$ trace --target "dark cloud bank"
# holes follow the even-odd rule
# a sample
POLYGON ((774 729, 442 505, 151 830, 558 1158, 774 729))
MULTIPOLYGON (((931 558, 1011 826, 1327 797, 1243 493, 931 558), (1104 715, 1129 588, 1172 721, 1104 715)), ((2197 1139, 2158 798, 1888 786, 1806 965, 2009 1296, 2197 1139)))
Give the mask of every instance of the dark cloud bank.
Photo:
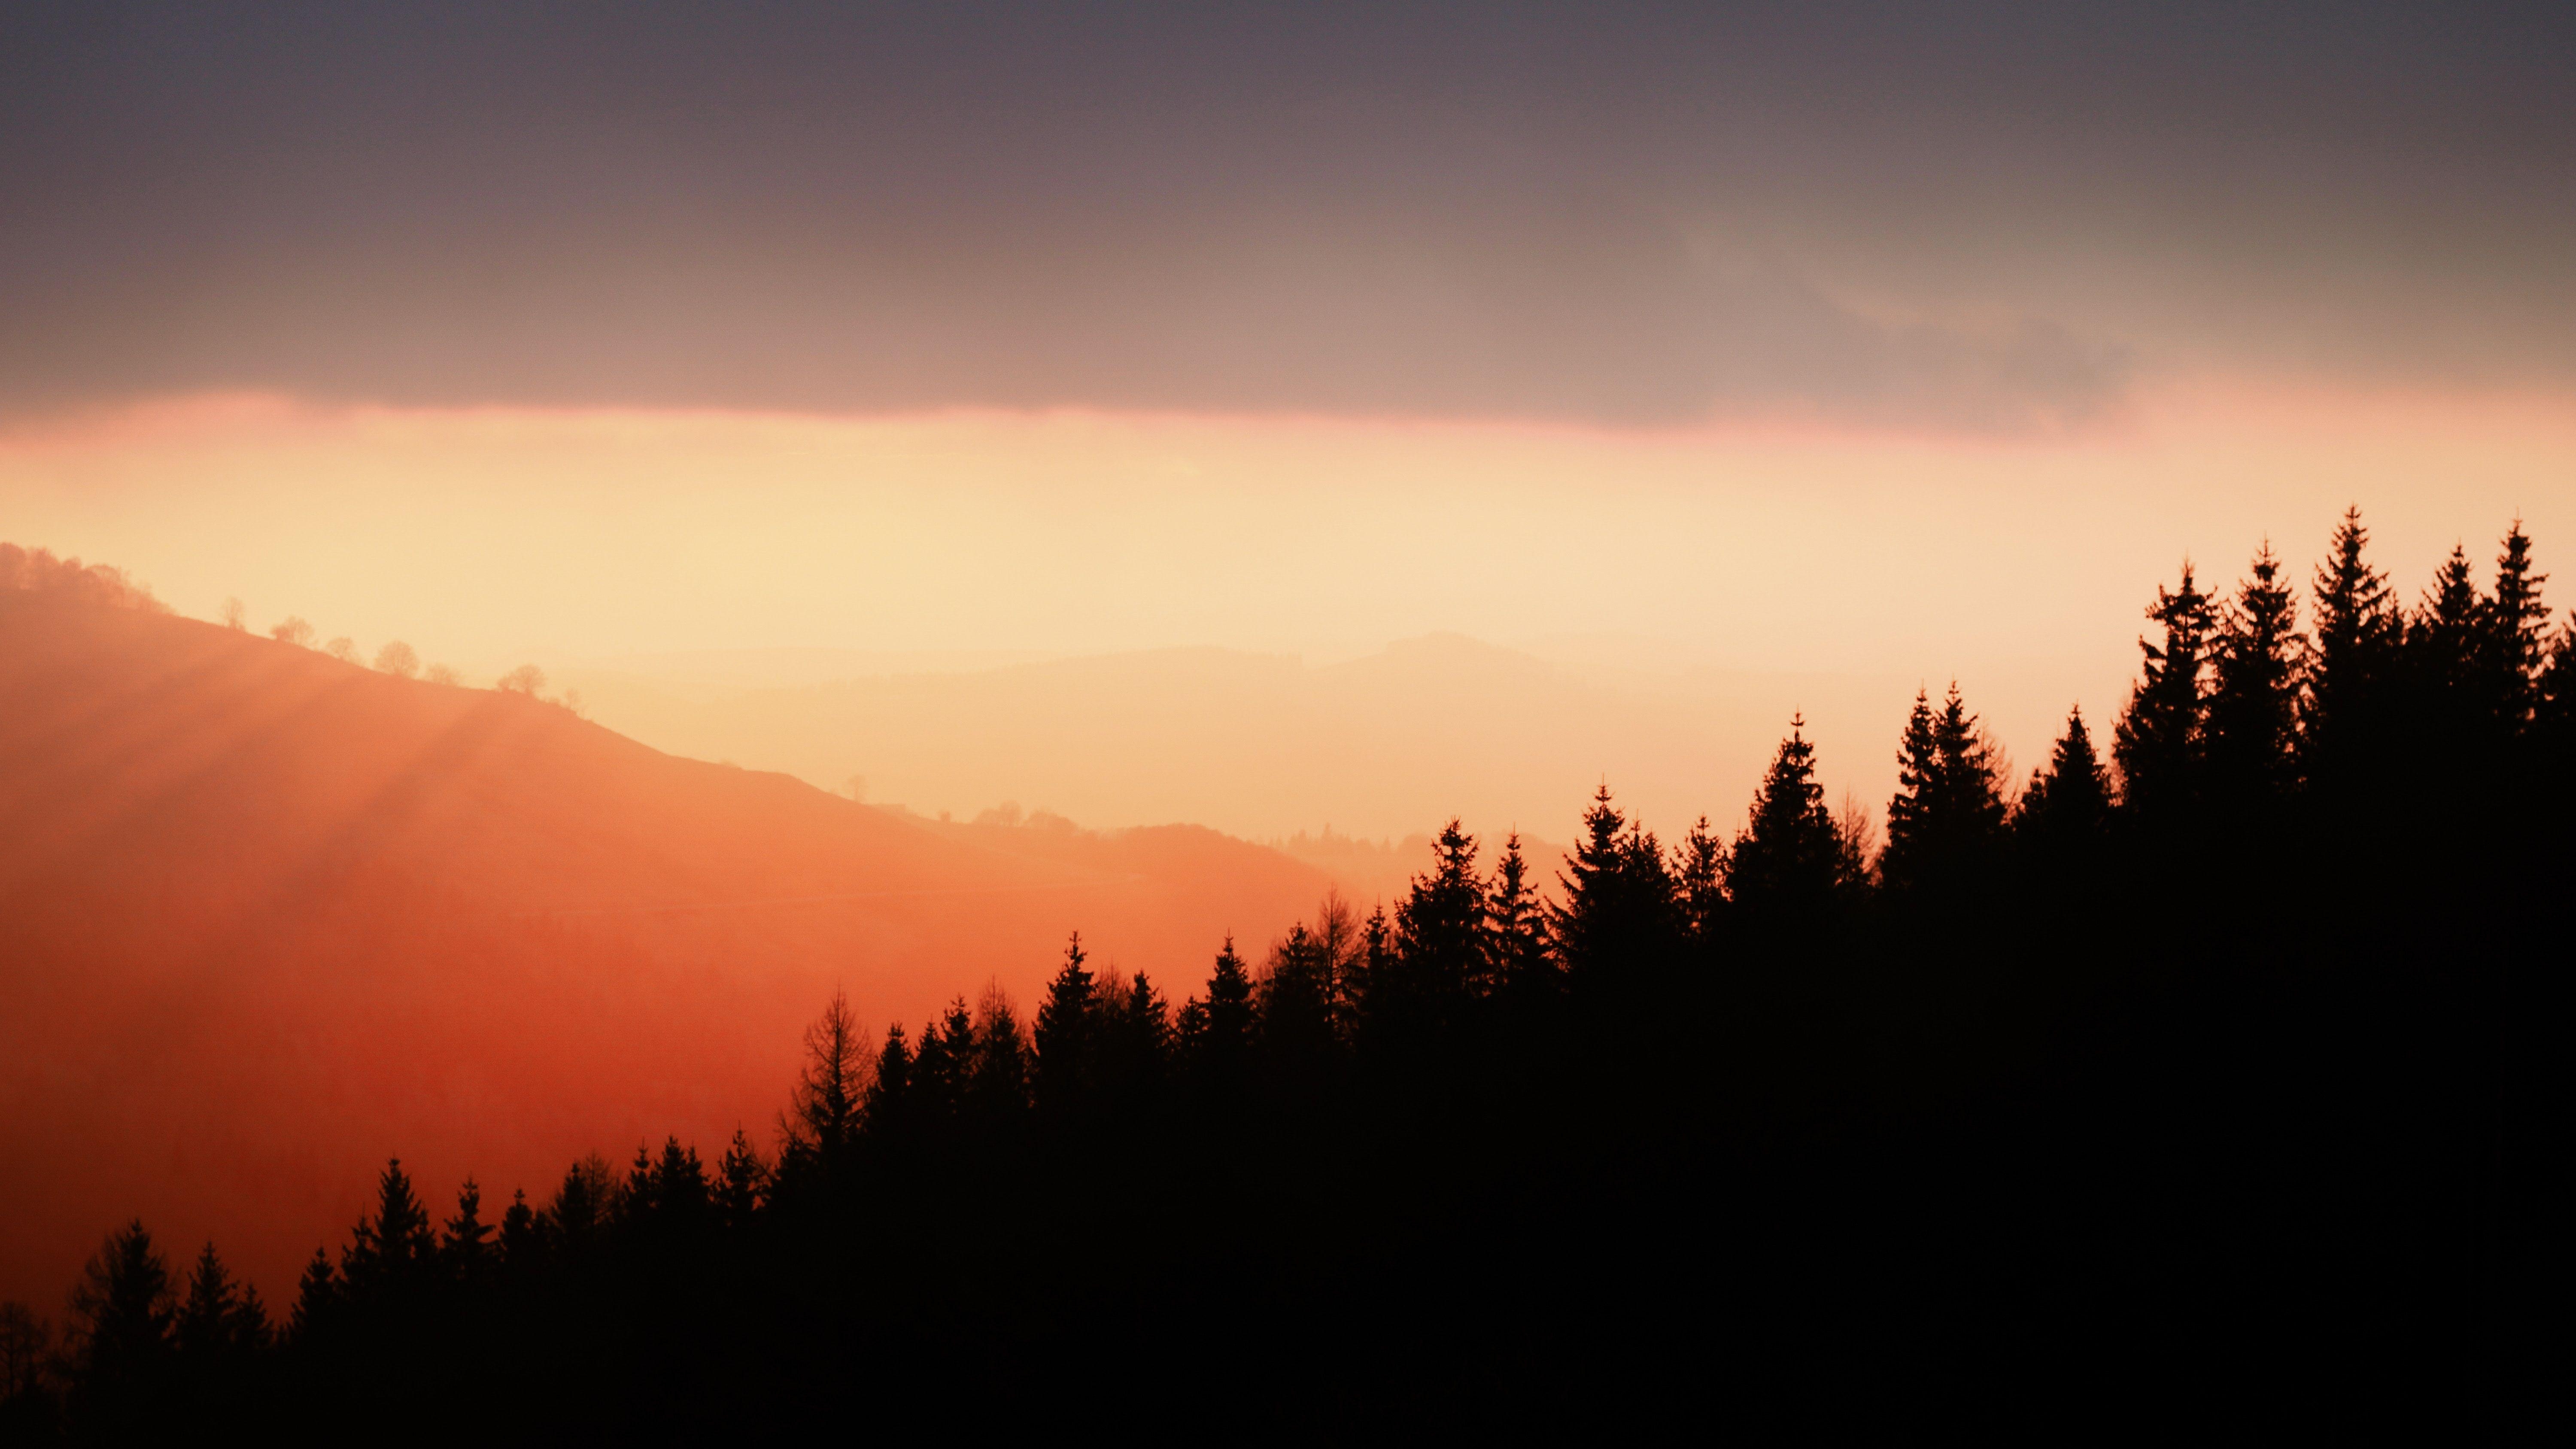
POLYGON ((2576 10, 2351 6, 1913 7, 341 6, 245 11, 91 5, 11 8, 0 40, 0 409, 236 385, 381 400, 726 404, 827 409, 992 404, 1503 415, 1653 424, 1746 410, 1979 429, 2059 428, 2112 409, 2144 369, 2195 363, 2470 382, 2556 380, 2575 372, 2576 10))

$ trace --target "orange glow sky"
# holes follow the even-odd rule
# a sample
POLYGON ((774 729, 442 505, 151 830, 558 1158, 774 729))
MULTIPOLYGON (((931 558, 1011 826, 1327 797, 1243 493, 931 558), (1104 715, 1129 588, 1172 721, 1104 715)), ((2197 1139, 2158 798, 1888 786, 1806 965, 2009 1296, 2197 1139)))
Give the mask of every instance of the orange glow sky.
MULTIPOLYGON (((2075 700, 2107 717, 2133 668, 2140 607, 2186 553, 2228 578, 2267 535, 2301 574, 2343 506, 2359 503, 2408 595, 2456 540, 2482 560, 2517 513, 2550 557, 2576 535, 2576 129, 2566 125, 2567 6, 2420 15, 2373 7, 1726 6, 677 8, 564 13, 463 2, 222 14, 103 3, 0 20, 0 536, 124 565, 200 617, 238 594, 261 627, 293 612, 370 650, 395 637, 485 680, 526 658, 564 669, 702 649, 829 648, 929 659, 1215 645, 1336 659, 1446 630, 1575 665, 1833 673, 1891 698, 1956 675, 2026 763, 2075 700)), ((1829 773, 1880 799, 1891 723, 1818 717, 1829 773)), ((1317 798, 1311 821, 1204 802, 1211 823, 1258 831, 1359 819, 1351 802, 1317 798)), ((1704 807, 1723 814, 1767 741, 1726 740, 1704 807)), ((1007 779, 907 780, 911 803, 972 810, 1007 779)))
MULTIPOLYGON (((2021 761, 2035 761, 2067 702, 2107 718, 2133 669, 2141 604, 2186 554, 2229 579, 2266 535, 2302 573, 2342 505, 2364 506, 2383 562, 2411 594, 2456 540, 2483 562, 2509 519, 2523 517, 2552 561, 2576 531, 2576 410, 2564 396, 2295 390, 2215 382, 2147 393, 2120 417, 2070 436, 1972 440, 1795 422, 1661 430, 1079 411, 827 416, 693 410, 349 407, 251 395, 168 398, 21 423, 0 434, 0 484, 10 537, 125 565, 183 612, 211 618, 228 594, 246 599, 255 628, 293 612, 371 652, 392 637, 486 679, 522 657, 597 661, 665 651, 786 646, 932 654, 1022 650, 1058 655, 1210 644, 1336 659, 1442 629, 1563 658, 1678 673, 1693 666, 1963 680, 2021 761)), ((1827 719, 1818 726, 1867 753, 1827 764, 1876 799, 1880 729, 1827 719)), ((1365 818, 1351 803, 1319 800, 1313 820, 1211 819, 1247 831, 1365 818)))

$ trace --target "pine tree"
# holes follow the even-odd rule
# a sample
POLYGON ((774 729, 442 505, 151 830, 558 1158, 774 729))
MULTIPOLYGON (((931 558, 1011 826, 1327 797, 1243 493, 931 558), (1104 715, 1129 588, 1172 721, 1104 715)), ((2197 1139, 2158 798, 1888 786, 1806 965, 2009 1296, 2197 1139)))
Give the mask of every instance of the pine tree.
POLYGON ((1953 681, 1937 715, 1920 692, 1907 727, 1900 756, 1899 788, 1888 806, 1887 843, 1877 866, 1882 883, 1896 892, 1955 891, 1988 878, 2005 834, 2007 812, 1995 753, 1953 681))
POLYGON ((297 1300, 290 1317, 290 1334, 294 1341, 305 1344, 317 1342, 336 1323, 342 1299, 342 1285, 325 1249, 317 1247, 316 1253, 300 1275, 297 1300))
POLYGON ((241 1359, 268 1346, 269 1332, 266 1311, 255 1288, 235 1283, 210 1241, 205 1245, 190 1276, 186 1295, 174 1318, 174 1342, 183 1359, 193 1360, 203 1374, 216 1375, 239 1372, 241 1359))
POLYGON ((2294 782, 2301 678, 2307 640, 2296 629, 2296 606, 2291 587, 2281 579, 2278 560, 2267 540, 2250 565, 2250 574, 2220 616, 2214 663, 2214 682, 2207 710, 2207 752, 2214 796, 2235 806, 2254 806, 2287 793, 2294 782))
POLYGON ((996 986, 989 986, 978 1005, 974 1026, 972 1059, 965 1106, 975 1128, 993 1143, 1015 1136, 1029 1107, 1029 1045, 1009 998, 996 986))
POLYGON ((890 1024, 862 1097, 861 1113, 864 1130, 871 1140, 889 1145, 906 1141, 914 1130, 912 1091, 915 1063, 901 1023, 890 1024))
POLYGON ((2204 673, 2214 621, 2213 599, 2196 588, 2192 566, 2185 560, 2178 590, 2169 592, 2159 585, 2157 602, 2147 610, 2147 618, 2163 627, 2161 644, 2139 639, 2143 657, 2142 676, 2115 731, 2114 755, 2123 775, 2123 802, 2143 818, 2172 820, 2190 812, 2204 796, 2203 768, 2206 750, 2204 673))
POLYGON ((391 1159, 380 1176, 377 1211, 358 1224, 342 1272, 346 1294, 358 1303, 374 1306, 406 1305, 433 1277, 438 1254, 430 1216, 418 1199, 398 1159, 391 1159))
POLYGON ((1549 911, 1549 927, 1570 986, 1585 989, 1631 981, 1668 963, 1680 935, 1680 910, 1663 850, 1652 835, 1617 811, 1606 782, 1598 790, 1583 818, 1583 832, 1559 879, 1561 903, 1549 911))
POLYGON ((2405 648, 2418 683, 2447 696, 2463 696, 2474 687, 2474 675, 2484 643, 2487 604, 2476 588, 2472 568, 2462 546, 2455 544, 2415 614, 2405 624, 2405 648))
POLYGON ((1171 1043, 1171 1023, 1168 1005, 1145 973, 1140 972, 1110 999, 1105 999, 1099 1048, 1104 1097, 1115 1111, 1132 1114, 1151 1110, 1161 1099, 1166 1081, 1171 1043))
POLYGON ((1727 868, 1726 846, 1704 814, 1697 818, 1678 850, 1672 871, 1684 938, 1703 962, 1713 958, 1718 949, 1726 915, 1725 879, 1727 868))
POLYGON ((1881 877, 1891 886, 1902 891, 1913 886, 1926 848, 1927 817, 1933 809, 1939 767, 1936 719, 1926 689, 1919 689, 1900 739, 1898 785, 1886 811, 1886 843, 1880 862, 1881 877))
POLYGON ((1477 842, 1452 818, 1432 844, 1433 868, 1428 874, 1415 876, 1396 913, 1393 975, 1380 994, 1380 1025, 1430 1030, 1453 1019, 1488 982, 1484 915, 1485 891, 1474 869, 1477 842))
POLYGON ((1256 1022, 1254 983, 1229 934, 1214 962, 1205 998, 1193 998, 1184 1006, 1181 1032, 1185 1055, 1198 1090, 1209 1100, 1228 1102, 1238 1099, 1248 1086, 1248 1066, 1256 1022))
POLYGON ((1035 1024, 1037 1106, 1041 1112, 1058 1117, 1079 1111, 1087 1099, 1093 1073, 1093 1042, 1096 1026, 1095 985, 1076 931, 1068 945, 1064 961, 1038 1011, 1035 1024))
POLYGON ((503 1268, 514 1275, 522 1276, 535 1272, 545 1251, 537 1215, 527 1201, 524 1190, 515 1190, 511 1206, 505 1211, 498 1235, 500 1261, 503 1268))
POLYGON ((1727 883, 1730 901, 1753 917, 1770 921, 1825 913, 1845 891, 1841 838, 1814 776, 1814 747, 1803 738, 1803 716, 1793 718, 1791 735, 1782 742, 1750 808, 1747 824, 1729 851, 1727 883))
POLYGON ((541 1218, 541 1228, 550 1248, 570 1255, 587 1251, 616 1215, 620 1196, 618 1180, 604 1159, 591 1153, 569 1167, 541 1218))
POLYGON ((2357 509, 2349 509, 2331 539, 2328 559, 2317 568, 2312 588, 2314 648, 2305 677, 2300 719, 2301 768, 2306 779, 2340 781, 2365 767, 2378 753, 2387 728, 2386 697, 2402 627, 2384 576, 2366 563, 2367 534, 2357 509))
POLYGON ((167 1265, 142 1224, 137 1220, 112 1232, 87 1263, 70 1299, 74 1317, 73 1398, 82 1418, 126 1432, 151 1422, 170 1391, 175 1307, 167 1265))
POLYGON ((720 1164, 713 1199, 717 1220, 729 1233, 746 1233, 756 1221, 763 1205, 768 1184, 769 1169, 744 1132, 738 1127, 720 1164))
POLYGON ((693 1146, 685 1146, 673 1135, 668 1135, 659 1155, 649 1155, 639 1146, 637 1170, 632 1176, 624 1205, 628 1221, 640 1223, 664 1241, 685 1240, 701 1232, 713 1221, 712 1193, 702 1161, 693 1146))
POLYGON ((1273 947, 1255 985, 1260 1037, 1264 1055, 1278 1062, 1299 1063, 1330 1053, 1336 1042, 1332 1016, 1332 961, 1329 946, 1299 921, 1273 947))
POLYGON ((1551 912, 1550 927, 1564 965, 1575 976, 1597 975, 1609 966, 1612 953, 1617 949, 1612 914, 1618 879, 1624 863, 1621 842, 1627 824, 1604 781, 1582 817, 1583 830, 1559 880, 1561 901, 1551 912))
POLYGON ((493 1230, 480 1219, 480 1187, 470 1175, 460 1188, 456 1215, 447 1220, 439 1254, 447 1278, 471 1288, 487 1281, 494 1263, 494 1250, 489 1240, 493 1230))
POLYGON ((2014 833, 2034 858, 2058 866, 2086 859, 2107 832, 2114 805, 2109 778, 2097 754, 2078 706, 2071 711, 2066 728, 2055 746, 2048 764, 2035 772, 2016 806, 2014 833))
POLYGON ((1508 833, 1488 895, 1486 910, 1488 941, 1487 954, 1498 990, 1515 999, 1543 998, 1553 993, 1557 972, 1550 946, 1546 907, 1529 879, 1529 867, 1516 831, 1508 833))
POLYGON ((2509 740, 2527 732, 2541 707, 2541 678, 2551 662, 2550 612, 2541 595, 2547 576, 2535 570, 2528 538, 2518 518, 2510 527, 2497 560, 2496 583, 2487 608, 2478 656, 2481 701, 2491 720, 2494 736, 2509 740))

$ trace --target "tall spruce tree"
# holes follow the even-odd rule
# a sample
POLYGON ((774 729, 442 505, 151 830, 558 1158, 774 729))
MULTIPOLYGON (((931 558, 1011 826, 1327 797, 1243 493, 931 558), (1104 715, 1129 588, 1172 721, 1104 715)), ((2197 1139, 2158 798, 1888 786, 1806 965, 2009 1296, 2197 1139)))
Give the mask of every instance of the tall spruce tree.
POLYGON ((79 1417, 108 1432, 109 1441, 149 1426, 165 1408, 171 1389, 176 1308, 166 1261, 139 1220, 114 1230, 85 1266, 70 1299, 73 1313, 72 1398, 79 1417))
POLYGON ((1679 911, 1669 867, 1654 837, 1623 816, 1604 782, 1583 817, 1583 831, 1559 878, 1560 901, 1550 912, 1549 923, 1569 984, 1579 989, 1596 988, 1666 963, 1679 935, 1679 911))
POLYGON ((380 1175, 376 1212, 358 1224, 342 1273, 347 1294, 360 1305, 398 1309, 414 1301, 435 1275, 437 1252, 430 1214, 417 1197, 398 1159, 391 1159, 380 1175))
POLYGON ((1063 962, 1037 1012, 1035 1024, 1035 1092, 1040 1112, 1057 1117, 1075 1115, 1086 1103, 1093 1075, 1093 1051, 1097 1012, 1096 985, 1077 931, 1069 941, 1063 962))
POLYGON ((2535 570, 2529 538, 2517 518, 2504 538, 2497 562, 2496 582, 2487 607, 2477 667, 2481 705, 2490 718, 2494 736, 2511 740, 2527 732, 2540 711, 2542 677, 2550 662, 2550 612, 2541 595, 2547 576, 2535 570))
POLYGON ((2317 568, 2313 582, 2313 649, 2304 678, 2300 712, 2300 767, 2306 780, 2333 782, 2337 788, 2379 756, 2388 727, 2388 699, 2402 627, 2385 575, 2367 562, 2368 533, 2356 508, 2348 510, 2330 540, 2328 556, 2317 568))
POLYGON ((2267 539, 2250 565, 2249 574, 2220 615, 2214 662, 2214 680, 2207 711, 2207 753, 2213 794, 2237 809, 2255 809, 2288 793, 2294 783, 2301 680, 2307 642, 2297 628, 2295 598, 2267 539))
POLYGON ((1725 845, 1704 814, 1697 818, 1677 849, 1672 872, 1684 943, 1701 964, 1714 960, 1720 948, 1727 907, 1725 884, 1727 861, 1725 845))
POLYGON ((1546 907, 1530 877, 1528 861, 1516 831, 1508 832, 1488 890, 1486 906, 1488 953, 1496 989, 1507 998, 1524 1000, 1551 995, 1558 970, 1550 948, 1546 907))
POLYGON ((1957 890, 1988 877, 2005 835, 2007 810, 1994 750, 1967 709, 1954 680, 1938 713, 1933 712, 1926 694, 1919 692, 1901 746, 1899 786, 1888 807, 1887 842, 1878 865, 1881 883, 1898 895, 1957 890))
POLYGON ((1256 1020, 1254 983, 1229 934, 1214 961, 1205 998, 1191 998, 1183 1008, 1179 1032, 1181 1049, 1196 1089, 1204 1101, 1234 1103, 1247 1091, 1256 1020))
POLYGON ((173 1322, 173 1340, 181 1358, 191 1361, 197 1378, 241 1372, 243 1359, 268 1347, 270 1332, 266 1311, 255 1287, 235 1282, 209 1240, 196 1261, 173 1322))
POLYGON ((2068 866, 2087 859, 2107 832, 2113 811, 2111 784, 2078 706, 2071 710, 2067 724, 2046 765, 2035 770, 2014 809, 2014 833, 2037 860, 2068 866))
POLYGON ((2123 776, 2123 802, 2142 819, 2173 821, 2184 817, 2201 803, 2204 795, 2206 668, 2215 616, 2211 597, 2197 588, 2191 563, 2184 561, 2178 588, 2170 592, 2159 585, 2156 603, 2146 610, 2149 620, 2161 626, 2161 642, 2141 638, 2142 675, 2115 730, 2114 755, 2123 776))
POLYGON ((1018 1133, 1029 1106, 1029 1044, 1009 998, 996 986, 989 986, 978 1004, 973 1027, 973 1052, 965 1106, 972 1126, 990 1144, 1006 1143, 1018 1133))
POLYGON ((1376 1002, 1381 1026, 1430 1028, 1453 1020, 1489 981, 1485 921, 1486 891, 1476 872, 1477 842, 1452 818, 1432 844, 1433 869, 1415 877, 1396 914, 1393 972, 1376 1002))
POLYGON ((1730 901, 1753 919, 1769 922, 1821 915, 1831 908, 1846 891, 1841 837, 1816 778, 1814 746, 1803 738, 1803 716, 1793 717, 1792 732, 1780 745, 1749 810, 1747 823, 1729 851, 1727 882, 1730 901))
POLYGON ((477 1183, 470 1175, 460 1187, 456 1214, 446 1221, 438 1252, 441 1268, 448 1280, 469 1288, 479 1288, 487 1281, 495 1265, 495 1249, 490 1240, 494 1229, 480 1219, 480 1191, 477 1183))
POLYGON ((883 1144, 907 1143, 915 1131, 912 1090, 915 1060, 901 1023, 890 1024, 861 1099, 862 1132, 871 1140, 883 1144))
POLYGON ((726 1230, 738 1234, 750 1231, 765 1201, 769 1175, 768 1165, 739 1126, 720 1162, 712 1196, 717 1220, 726 1230))

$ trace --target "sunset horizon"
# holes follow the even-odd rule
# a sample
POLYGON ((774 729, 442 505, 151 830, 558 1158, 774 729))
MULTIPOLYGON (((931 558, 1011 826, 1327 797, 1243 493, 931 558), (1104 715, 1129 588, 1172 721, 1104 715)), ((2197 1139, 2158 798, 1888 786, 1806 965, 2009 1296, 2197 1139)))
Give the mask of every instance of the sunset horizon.
POLYGON ((773 1435, 986 1408, 994 1430, 1242 1440, 1504 1430, 1798 1437, 2004 1427, 2089 1437, 2351 1423, 2511 1441, 2566 1418, 2571 990, 2561 978, 2576 780, 2575 15, 2560 6, 1547 5, 60 5, 0 10, 0 1201, 0 1443, 136 1442, 206 1429, 322 1440, 394 1411, 420 1433, 773 1435))

